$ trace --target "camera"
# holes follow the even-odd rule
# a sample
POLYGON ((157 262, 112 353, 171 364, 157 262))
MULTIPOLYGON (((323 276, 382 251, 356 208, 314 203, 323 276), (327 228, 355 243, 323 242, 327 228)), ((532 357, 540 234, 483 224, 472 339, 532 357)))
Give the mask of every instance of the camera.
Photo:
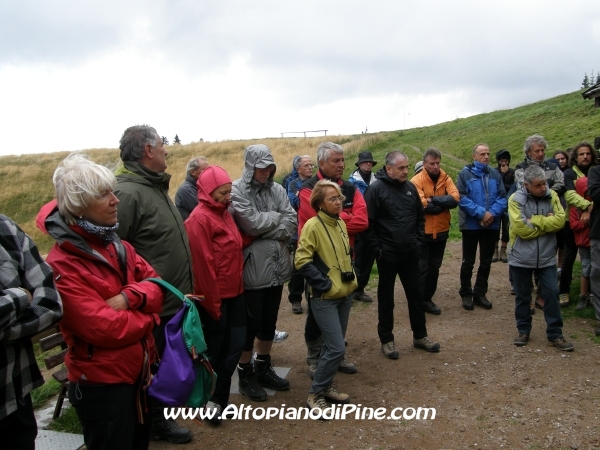
POLYGON ((342 282, 347 283, 352 282, 355 278, 355 274, 352 272, 343 272, 342 270, 341 274, 341 278, 342 282))

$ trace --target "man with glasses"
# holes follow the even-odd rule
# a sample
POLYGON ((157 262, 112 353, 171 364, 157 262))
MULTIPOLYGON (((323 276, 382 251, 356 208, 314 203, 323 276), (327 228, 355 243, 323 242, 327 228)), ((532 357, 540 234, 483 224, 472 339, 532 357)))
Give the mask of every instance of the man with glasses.
POLYGON ((369 223, 367 234, 368 243, 376 258, 379 274, 379 280, 377 293, 378 303, 378 331, 382 351, 388 359, 398 359, 399 353, 395 347, 393 330, 394 322, 394 291, 396 276, 399 276, 407 299, 410 323, 413 334, 413 346, 431 352, 439 352, 440 344, 433 341, 428 337, 423 302, 423 291, 421 285, 421 272, 419 266, 420 251, 424 235, 425 220, 423 207, 417 188, 408 179, 409 159, 403 152, 393 151, 386 155, 384 167, 376 173, 377 180, 369 186, 365 194, 369 223))

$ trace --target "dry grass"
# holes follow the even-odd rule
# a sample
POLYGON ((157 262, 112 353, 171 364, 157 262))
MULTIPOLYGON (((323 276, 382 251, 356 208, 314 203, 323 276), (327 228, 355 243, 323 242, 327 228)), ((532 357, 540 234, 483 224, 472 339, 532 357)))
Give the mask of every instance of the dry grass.
MULTIPOLYGON (((261 143, 265 144, 271 149, 278 167, 276 176, 279 180, 290 171, 294 156, 306 154, 316 157, 316 150, 319 144, 326 141, 334 142, 344 146, 348 162, 347 167, 350 169, 357 153, 381 140, 381 135, 358 135, 354 136, 334 136, 320 137, 230 141, 214 142, 197 142, 185 145, 168 145, 167 170, 172 176, 170 194, 172 198, 185 177, 185 167, 191 157, 201 155, 206 156, 210 163, 222 166, 233 179, 240 178, 244 163, 243 159, 244 149, 249 145, 261 143)), ((44 254, 49 250, 54 241, 38 230, 35 224, 35 218, 41 206, 54 198, 52 175, 58 164, 67 156, 68 152, 0 157, 0 178, 5 182, 0 193, 0 212, 15 220, 33 239, 44 254)), ((91 159, 112 169, 116 168, 120 162, 118 149, 88 149, 81 152, 89 155, 91 159)))

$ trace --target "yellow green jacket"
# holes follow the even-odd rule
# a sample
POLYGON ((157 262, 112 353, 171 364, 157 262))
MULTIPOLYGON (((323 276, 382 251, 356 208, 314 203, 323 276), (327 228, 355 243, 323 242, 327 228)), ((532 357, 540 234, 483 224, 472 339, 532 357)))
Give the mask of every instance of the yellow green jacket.
POLYGON ((518 267, 537 268, 542 268, 556 265, 556 239, 555 234, 564 227, 566 216, 558 195, 555 191, 548 189, 543 197, 537 198, 530 195, 524 185, 510 197, 508 204, 508 211, 510 223, 510 236, 508 257, 510 265, 518 267), (548 216, 549 212, 554 215, 548 216))
POLYGON ((295 266, 307 281, 311 288, 311 294, 313 298, 336 299, 347 297, 357 288, 356 274, 352 265, 351 250, 347 230, 344 221, 338 218, 334 218, 321 211, 316 216, 310 219, 304 224, 299 239, 295 257, 295 266), (354 279, 350 282, 342 282, 342 272, 354 272, 354 279))

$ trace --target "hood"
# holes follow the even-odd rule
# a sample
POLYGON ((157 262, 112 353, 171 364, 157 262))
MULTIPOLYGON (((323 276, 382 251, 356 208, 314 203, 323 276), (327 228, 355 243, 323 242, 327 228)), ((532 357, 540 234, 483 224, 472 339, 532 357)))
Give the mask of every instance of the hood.
MULTIPOLYGON (((402 183, 397 180, 390 178, 386 171, 384 166, 378 170, 375 176, 378 181, 380 180, 389 184, 401 185, 402 183)), ((407 180, 408 182, 408 177, 407 180)))
POLYGON ((291 173, 290 178, 292 180, 299 177, 299 174, 295 166, 296 166, 297 161, 300 159, 300 156, 295 156, 293 160, 291 173))
POLYGON ((130 161, 126 161, 115 170, 115 175, 119 180, 124 178, 129 181, 151 186, 155 185, 159 186, 163 186, 168 190, 171 175, 165 172, 161 173, 154 172, 137 162, 130 161))
POLYGON ((198 194, 198 199, 199 201, 212 207, 218 207, 224 209, 229 205, 216 202, 210 195, 210 193, 220 186, 233 182, 225 170, 219 166, 211 165, 204 170, 200 175, 197 182, 198 194))
POLYGON ((509 152, 505 149, 500 149, 496 154, 496 161, 498 162, 502 159, 507 159, 510 163, 511 157, 510 152, 509 152))
MULTIPOLYGON (((528 198, 535 199, 528 191, 524 185, 516 190, 513 198, 517 203, 521 204, 525 204, 528 198)), ((551 189, 547 188, 545 194, 541 197, 537 197, 538 200, 545 199, 550 199, 552 196, 551 189)))
POLYGON ((82 236, 75 232, 63 219, 59 212, 56 199, 42 206, 36 218, 36 225, 43 233, 51 236, 56 242, 60 246, 66 243, 71 243, 80 250, 86 253, 95 253, 85 241, 82 236))
POLYGON ((271 165, 275 166, 275 169, 267 181, 267 185, 272 185, 274 176, 276 172, 276 165, 269 148, 263 144, 258 144, 254 145, 251 145, 245 149, 244 156, 245 167, 243 168, 242 179, 246 184, 251 184, 255 168, 265 168, 271 165))
POLYGON ((576 181, 575 185, 577 194, 578 194, 582 197, 586 198, 586 193, 588 189, 588 177, 581 177, 576 180, 576 181))

